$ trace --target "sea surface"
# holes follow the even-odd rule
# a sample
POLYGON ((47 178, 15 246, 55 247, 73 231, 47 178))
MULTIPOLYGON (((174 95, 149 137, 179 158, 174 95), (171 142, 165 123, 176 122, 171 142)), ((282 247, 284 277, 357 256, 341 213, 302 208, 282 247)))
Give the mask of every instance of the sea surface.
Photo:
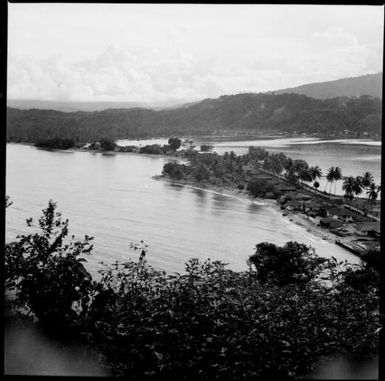
MULTIPOLYGON (((139 243, 142 239, 148 246, 147 261, 155 267, 170 272, 183 272, 185 262, 193 256, 203 260, 209 258, 227 263, 229 268, 238 271, 247 270, 247 258, 253 253, 256 244, 266 241, 281 245, 288 241, 295 240, 313 246, 319 255, 359 263, 358 258, 337 245, 315 237, 304 228, 296 225, 263 201, 242 200, 210 191, 206 191, 187 186, 181 186, 151 178, 161 173, 163 166, 171 158, 158 156, 127 153, 107 154, 77 151, 48 151, 22 144, 7 144, 6 181, 6 192, 14 203, 6 210, 6 241, 12 241, 17 235, 34 231, 25 224, 25 218, 34 217, 36 222, 50 199, 57 202, 59 211, 70 221, 70 233, 81 239, 85 234, 95 237, 93 255, 88 258, 87 267, 95 276, 102 260, 106 263, 138 258, 139 253, 129 249, 130 242, 139 243)), ((367 156, 372 153, 356 150, 354 156, 363 155, 367 156)), ((311 148, 307 148, 307 154, 310 158, 311 148)), ((350 145, 352 154, 356 145, 350 145)), ((374 146, 368 146, 369 152, 374 146)), ((344 157, 346 164, 350 160, 344 157)))

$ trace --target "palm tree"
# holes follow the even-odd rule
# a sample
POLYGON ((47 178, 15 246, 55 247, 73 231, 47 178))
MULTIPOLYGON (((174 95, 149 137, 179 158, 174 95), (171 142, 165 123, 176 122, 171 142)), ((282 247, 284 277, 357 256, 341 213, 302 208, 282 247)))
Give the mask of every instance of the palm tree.
POLYGON ((299 171, 298 176, 298 177, 301 181, 310 182, 312 181, 312 177, 309 171, 310 170, 307 170, 303 169, 299 171))
POLYGON ((322 176, 322 171, 320 167, 318 166, 313 166, 309 168, 309 171, 312 178, 312 182, 313 181, 317 179, 320 179, 322 176))
POLYGON ((268 151, 260 147, 250 146, 247 154, 250 160, 256 164, 259 160, 265 160, 269 155, 268 151))
POLYGON ((342 172, 341 168, 337 166, 337 167, 334 168, 334 172, 333 176, 334 178, 335 184, 334 195, 336 192, 336 187, 337 181, 341 180, 343 178, 342 173, 342 172))
POLYGON ((328 171, 327 176, 326 174, 327 184, 325 186, 325 191, 327 186, 330 182, 330 188, 329 193, 331 193, 331 188, 334 181, 334 177, 335 169, 333 166, 329 168, 328 171))
POLYGON ((373 183, 371 183, 369 187, 369 189, 366 193, 368 196, 368 202, 370 202, 370 204, 374 204, 372 203, 375 202, 378 196, 378 187, 373 183))
POLYGON ((356 196, 357 196, 362 193, 363 189, 362 181, 362 177, 361 176, 357 176, 354 180, 353 185, 353 191, 356 196))
POLYGON ((371 173, 367 171, 367 173, 366 171, 362 177, 362 184, 365 188, 369 188, 373 183, 374 179, 372 174, 371 173))
MULTIPOLYGON (((373 175, 369 172, 367 171, 363 174, 362 179, 362 183, 363 187, 368 191, 373 183, 373 179, 374 181, 373 175)), ((369 192, 367 192, 366 193, 369 197, 369 192)))
POLYGON ((293 168, 294 164, 294 163, 293 159, 292 159, 288 157, 287 157, 283 164, 284 169, 288 172, 293 168))
POLYGON ((355 180, 353 176, 348 176, 350 177, 345 177, 343 178, 343 182, 342 189, 343 189, 345 193, 345 197, 349 197, 351 201, 353 198, 354 188, 355 180))
POLYGON ((272 172, 276 175, 279 176, 282 172, 284 168, 283 169, 284 156, 281 152, 280 154, 273 153, 265 160, 264 167, 266 164, 266 169, 270 170, 272 172))
POLYGON ((285 173, 285 176, 290 183, 294 185, 297 183, 298 179, 298 177, 296 173, 292 168, 285 173))
POLYGON ((295 159, 293 163, 293 168, 297 174, 297 176, 300 172, 304 171, 306 171, 310 168, 309 167, 308 163, 304 160, 300 159, 295 159))

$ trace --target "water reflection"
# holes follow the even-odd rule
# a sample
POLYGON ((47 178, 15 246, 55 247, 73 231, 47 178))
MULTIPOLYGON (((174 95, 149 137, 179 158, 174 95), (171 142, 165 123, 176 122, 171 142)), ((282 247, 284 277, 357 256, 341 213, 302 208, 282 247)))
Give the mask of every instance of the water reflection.
POLYGON ((201 189, 195 188, 191 188, 190 190, 196 197, 194 199, 195 204, 199 207, 202 208, 206 205, 207 205, 207 192, 201 189))
POLYGON ((183 190, 184 186, 184 185, 173 183, 165 182, 164 185, 167 188, 172 188, 174 190, 179 191, 183 190))
POLYGON ((116 154, 114 153, 108 152, 104 152, 103 151, 102 156, 107 157, 116 157, 116 154))
POLYGON ((262 206, 257 204, 253 202, 250 202, 248 205, 248 211, 251 213, 255 213, 259 211, 257 210, 260 210, 262 206))
POLYGON ((225 197, 221 195, 214 193, 212 196, 212 214, 216 216, 223 215, 226 207, 226 203, 230 202, 229 201, 228 198, 225 197))

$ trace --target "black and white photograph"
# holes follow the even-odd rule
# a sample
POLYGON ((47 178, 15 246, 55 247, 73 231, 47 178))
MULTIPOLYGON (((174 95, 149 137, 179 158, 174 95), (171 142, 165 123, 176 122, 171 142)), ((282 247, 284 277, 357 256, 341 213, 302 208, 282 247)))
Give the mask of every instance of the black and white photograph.
POLYGON ((379 379, 379 357, 383 318, 380 308, 381 180, 384 5, 272 4, 21 3, 9 1, 6 6, 7 13, 4 157, 5 180, 4 319, 4 376, 66 376, 180 380, 251 379, 379 379))

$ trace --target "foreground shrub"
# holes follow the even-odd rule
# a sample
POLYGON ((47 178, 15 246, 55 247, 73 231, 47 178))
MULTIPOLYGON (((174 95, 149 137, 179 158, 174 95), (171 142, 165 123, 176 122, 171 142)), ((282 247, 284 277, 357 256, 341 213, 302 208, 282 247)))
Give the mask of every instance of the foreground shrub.
POLYGON ((371 292, 379 292, 378 287, 380 280, 380 270, 381 254, 379 249, 373 248, 362 254, 363 266, 356 269, 351 268, 346 271, 342 274, 343 282, 343 287, 349 287, 355 290, 366 293, 371 292))
MULTIPOLYGON (((92 278, 81 263, 87 261, 80 256, 88 253, 92 250, 91 237, 86 236, 84 241, 75 241, 72 236, 71 242, 64 242, 68 232, 68 220, 63 220, 60 213, 56 212, 56 204, 50 200, 47 208, 43 210, 43 215, 38 222, 39 231, 32 234, 19 236, 16 242, 6 245, 4 270, 7 289, 15 292, 18 308, 29 311, 35 315, 41 323, 47 327, 63 329, 75 324, 79 316, 86 311, 92 287, 92 278)), ((31 228, 33 223, 32 219, 28 219, 27 223, 31 228)))
MULTIPOLYGON (((221 378, 242 379, 254 377, 283 379, 308 374, 320 357, 338 351, 345 351, 358 356, 368 356, 378 350, 379 309, 378 283, 361 290, 350 286, 346 280, 348 272, 335 260, 320 260, 309 247, 296 242, 289 242, 282 248, 266 243, 258 245, 256 253, 248 272, 234 272, 218 261, 191 259, 186 265, 185 274, 168 274, 154 269, 145 261, 146 249, 142 249, 140 260, 106 266, 100 271, 101 279, 93 282, 82 263, 81 255, 91 252, 90 238, 65 244, 64 239, 68 233, 68 220, 63 221, 51 200, 39 221, 40 232, 19 238, 6 247, 5 264, 6 286, 14 290, 19 305, 31 311, 44 326, 66 331, 80 333, 101 353, 115 374, 136 379, 150 376, 183 379, 216 379, 221 378), (329 282, 320 282, 321 277, 329 282)), ((368 269, 375 271, 375 265, 367 265, 348 268, 351 274, 365 273, 368 269)), ((376 256, 372 254, 368 263, 374 264, 376 256)))
POLYGON ((284 285, 294 283, 306 283, 316 278, 325 267, 327 260, 316 255, 314 249, 300 243, 294 242, 287 242, 282 248, 270 243, 265 242, 257 244, 255 254, 249 257, 249 261, 256 267, 259 281, 262 283, 270 282, 279 285, 284 285))
POLYGON ((377 309, 378 299, 372 294, 368 296, 352 290, 336 293, 334 289, 312 282, 305 284, 289 284, 285 286, 263 285, 258 281, 257 273, 253 271, 237 273, 226 269, 224 263, 191 259, 186 266, 186 275, 171 275, 155 270, 144 262, 118 263, 102 271, 102 277, 87 318, 87 331, 91 340, 103 352, 118 374, 138 378, 144 375, 151 375, 167 377, 208 379, 227 377, 234 379, 242 379, 256 376, 280 379, 307 373, 321 356, 341 349, 356 354, 370 353, 376 350, 378 321, 377 309))

